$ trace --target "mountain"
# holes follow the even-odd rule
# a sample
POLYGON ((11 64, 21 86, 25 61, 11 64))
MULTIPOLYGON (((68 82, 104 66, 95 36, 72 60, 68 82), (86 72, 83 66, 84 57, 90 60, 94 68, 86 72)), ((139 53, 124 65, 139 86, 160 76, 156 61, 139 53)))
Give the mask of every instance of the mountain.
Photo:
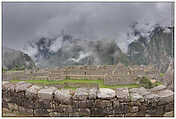
POLYGON ((173 36, 174 30, 173 32, 173 27, 165 27, 156 26, 150 34, 148 38, 140 36, 139 39, 136 40, 129 44, 128 49, 128 55, 130 60, 132 64, 136 64, 140 65, 142 64, 146 65, 148 64, 152 64, 156 66, 160 72, 166 72, 166 71, 168 68, 170 62, 173 58, 173 51, 174 49, 173 44, 174 46, 173 36), (150 40, 147 40, 148 39, 150 40))
POLYGON ((29 54, 36 64, 40 67, 49 67, 51 68, 61 66, 59 67, 70 65, 101 65, 101 64, 105 65, 109 65, 116 64, 120 62, 126 65, 146 65, 151 64, 156 66, 160 72, 165 72, 167 69, 171 60, 173 59, 173 27, 162 27, 158 25, 152 25, 148 24, 142 25, 138 23, 134 23, 136 24, 132 24, 131 29, 129 33, 127 33, 127 39, 123 39, 129 41, 128 45, 128 52, 126 53, 119 48, 119 43, 115 40, 106 39, 96 40, 90 40, 80 39, 73 35, 63 32, 58 35, 59 36, 53 37, 41 37, 38 39, 29 43, 24 51, 25 53, 29 54))
POLYGON ((29 54, 29 51, 33 51, 36 53, 31 54, 31 56, 37 64, 37 66, 42 67, 48 67, 52 68, 54 67, 61 66, 59 67, 70 65, 91 65, 96 64, 94 65, 107 64, 116 64, 121 61, 127 62, 127 60, 123 60, 128 57, 121 51, 121 50, 117 45, 117 43, 113 40, 87 40, 75 38, 71 35, 63 33, 58 36, 54 38, 44 37, 30 43, 25 51, 25 52, 29 54))
POLYGON ((34 67, 35 67, 35 65, 32 59, 31 58, 31 57, 24 53, 23 52, 8 48, 3 47, 3 55, 2 59, 3 65, 3 69, 10 70, 14 70, 12 69, 16 70, 23 69, 25 68, 30 69, 34 67))

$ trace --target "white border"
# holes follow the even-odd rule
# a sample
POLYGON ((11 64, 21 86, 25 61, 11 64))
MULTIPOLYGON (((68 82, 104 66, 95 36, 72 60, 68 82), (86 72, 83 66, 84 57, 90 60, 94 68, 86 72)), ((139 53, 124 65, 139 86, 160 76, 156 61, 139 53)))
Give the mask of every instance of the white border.
MULTIPOLYGON (((1 1, 0 12, 0 17, 1 15, 0 24, 0 28, 1 26, 0 33, 1 40, 0 45, 0 57, 1 55, 0 64, 1 68, 0 69, 0 75, 2 78, 2 10, 1 12, 2 8, 2 2, 174 2, 174 0, 144 0, 140 1, 142 0, 109 0, 111 1, 105 0, 83 0, 85 1, 81 0, 50 0, 52 1, 46 0, 41 0, 43 1, 35 0, 25 0, 27 1, 21 0, 3 0, 1 1)), ((157 119, 159 117, 153 117, 155 118, 151 117, 126 117, 127 119, 136 118, 144 119, 149 118, 157 119)), ((2 103, 2 99, 1 97, 0 99, 0 116, 1 116, 0 118, 2 118, 2 103)), ((175 45, 176 47, 176 41, 174 41, 174 59, 176 59, 176 50, 175 45)), ((174 70, 174 91, 176 90, 175 85, 176 87, 176 82, 175 80, 176 74, 174 70)), ((2 97, 2 81, 0 81, 0 96, 2 97)), ((24 118, 28 119, 35 118, 45 118, 41 117, 21 117, 24 118)), ((103 118, 107 118, 105 117, 86 117, 87 118, 92 118, 96 119, 103 118)), ((174 10, 174 28, 175 26, 175 21, 176 17, 175 12, 176 14, 175 9, 174 10)), ((115 118, 115 119, 119 119, 123 117, 107 117, 110 119, 115 118)), ((176 103, 174 103, 174 115, 176 115, 175 108, 176 110, 176 103)), ((3 117, 4 118, 13 118, 17 119, 20 117, 3 117)), ((174 68, 176 68, 176 64, 174 60, 174 68)), ((174 38, 175 40, 175 36, 176 34, 174 30, 174 32, 174 38)), ((174 102, 175 100, 175 91, 174 93, 174 102)), ((53 118, 62 118, 60 117, 52 117, 53 118)), ((77 118, 83 118, 85 119, 85 117, 79 117, 77 118)), ((73 117, 72 119, 78 119, 74 117, 73 117)), ((46 118, 49 119, 50 117, 44 117, 46 118)), ((176 4, 175 2, 174 8, 175 8, 176 4)), ((64 119, 65 119, 65 117, 61 117, 64 119)), ((167 118, 170 119, 172 118, 167 118)), ((163 116, 162 118, 164 118, 163 116)))

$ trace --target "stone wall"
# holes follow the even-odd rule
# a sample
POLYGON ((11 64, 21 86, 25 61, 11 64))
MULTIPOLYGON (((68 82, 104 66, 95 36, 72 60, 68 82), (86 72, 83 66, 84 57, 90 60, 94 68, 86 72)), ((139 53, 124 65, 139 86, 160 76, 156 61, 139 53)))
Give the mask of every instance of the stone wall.
POLYGON ((33 116, 49 116, 56 117, 54 116, 63 117, 79 117, 84 116, 88 117, 94 116, 117 117, 152 116, 173 116, 174 104, 174 95, 171 90, 167 90, 165 86, 161 85, 157 87, 150 89, 146 89, 142 87, 140 88, 134 88, 130 89, 126 88, 120 88, 112 90, 113 89, 103 88, 98 89, 96 88, 79 88, 75 90, 62 89, 60 90, 54 87, 43 87, 24 82, 13 83, 6 81, 2 81, 2 102, 3 107, 12 111, 15 111, 33 116))

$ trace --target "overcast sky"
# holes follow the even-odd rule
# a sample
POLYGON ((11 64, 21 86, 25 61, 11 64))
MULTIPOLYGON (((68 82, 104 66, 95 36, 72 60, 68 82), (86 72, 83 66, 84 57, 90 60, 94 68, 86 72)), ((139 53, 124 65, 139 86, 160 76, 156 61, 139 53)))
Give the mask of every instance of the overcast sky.
POLYGON ((88 39, 99 39, 103 38, 110 39, 118 39, 119 43, 124 40, 122 36, 127 32, 129 25, 135 22, 154 24, 166 25, 170 25, 173 18, 173 4, 165 2, 166 3, 3 3, 3 44, 4 46, 16 49, 22 49, 27 41, 36 39, 42 36, 52 37, 57 35, 63 30, 74 35, 76 37, 88 39))

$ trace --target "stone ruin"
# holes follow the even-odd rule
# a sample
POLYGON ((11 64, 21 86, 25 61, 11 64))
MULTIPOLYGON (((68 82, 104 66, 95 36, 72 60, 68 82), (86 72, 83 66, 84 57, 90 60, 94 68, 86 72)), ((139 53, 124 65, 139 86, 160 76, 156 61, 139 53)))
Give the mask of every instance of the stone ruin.
POLYGON ((62 68, 60 68, 50 71, 48 76, 49 80, 62 80, 66 78, 77 79, 82 79, 95 80, 97 79, 104 80, 104 83, 108 85, 127 84, 134 84, 137 82, 136 79, 138 77, 146 77, 150 79, 158 80, 159 78, 159 73, 154 67, 150 65, 146 66, 139 66, 135 65, 131 66, 126 66, 122 64, 118 64, 116 65, 95 66, 73 66, 62 68))
POLYGON ((104 65, 97 66, 93 65, 81 66, 70 66, 61 68, 49 69, 32 70, 26 70, 22 72, 11 73, 7 74, 3 73, 3 80, 10 79, 8 80, 15 79, 21 79, 25 80, 36 79, 36 77, 37 77, 44 80, 44 79, 49 80, 60 80, 69 79, 95 80, 99 79, 100 80, 104 80, 104 83, 107 85, 127 84, 134 84, 137 82, 136 79, 138 77, 142 77, 144 76, 150 79, 159 80, 159 73, 154 67, 150 65, 144 66, 141 65, 141 66, 134 65, 130 66, 126 66, 122 64, 118 64, 116 65, 104 65))
MULTIPOLYGON (((12 112, 16 112, 21 113, 25 115, 37 117, 44 117, 42 116, 51 117, 100 117, 98 116, 105 117, 164 117, 174 117, 174 93, 170 90, 169 90, 163 85, 158 86, 151 89, 146 89, 142 87, 140 88, 119 88, 115 89, 101 88, 100 89, 94 88, 79 88, 75 90, 65 89, 58 90, 56 87, 50 87, 34 85, 23 81, 21 82, 13 83, 6 81, 2 81, 2 108, 8 110, 12 112)), ((2 116, 4 113, 2 110, 2 116)))

